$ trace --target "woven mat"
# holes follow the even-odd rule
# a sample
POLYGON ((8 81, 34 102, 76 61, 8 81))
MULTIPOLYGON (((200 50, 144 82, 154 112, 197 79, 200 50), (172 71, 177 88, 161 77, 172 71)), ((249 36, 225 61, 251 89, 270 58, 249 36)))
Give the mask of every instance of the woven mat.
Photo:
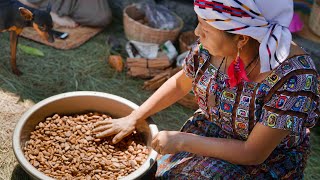
POLYGON ((96 28, 80 26, 81 27, 73 28, 67 28, 59 27, 55 28, 55 30, 69 33, 69 34, 68 38, 64 40, 57 39, 56 38, 54 43, 50 43, 41 39, 41 38, 34 29, 30 27, 26 28, 24 28, 22 33, 21 36, 46 45, 54 47, 54 48, 66 50, 71 49, 78 47, 96 35, 104 29, 102 28, 96 28))

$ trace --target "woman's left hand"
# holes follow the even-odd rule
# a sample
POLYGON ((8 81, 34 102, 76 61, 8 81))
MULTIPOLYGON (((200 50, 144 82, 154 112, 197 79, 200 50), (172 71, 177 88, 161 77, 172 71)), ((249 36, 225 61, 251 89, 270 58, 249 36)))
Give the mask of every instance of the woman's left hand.
POLYGON ((160 131, 153 139, 151 144, 152 148, 160 154, 174 154, 180 152, 182 148, 182 145, 183 141, 182 141, 184 133, 177 131, 160 131))

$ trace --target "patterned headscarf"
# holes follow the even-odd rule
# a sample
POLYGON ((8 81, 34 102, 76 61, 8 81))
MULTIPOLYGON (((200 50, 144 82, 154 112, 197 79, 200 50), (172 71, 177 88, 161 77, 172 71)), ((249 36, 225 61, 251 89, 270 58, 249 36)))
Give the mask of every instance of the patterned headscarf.
POLYGON ((214 0, 194 0, 194 9, 198 16, 203 19, 212 26, 220 30, 223 30, 230 33, 245 35, 249 36, 257 40, 261 43, 259 49, 261 69, 260 72, 266 72, 275 68, 287 58, 289 54, 292 37, 288 28, 292 19, 293 13, 293 0, 214 0))

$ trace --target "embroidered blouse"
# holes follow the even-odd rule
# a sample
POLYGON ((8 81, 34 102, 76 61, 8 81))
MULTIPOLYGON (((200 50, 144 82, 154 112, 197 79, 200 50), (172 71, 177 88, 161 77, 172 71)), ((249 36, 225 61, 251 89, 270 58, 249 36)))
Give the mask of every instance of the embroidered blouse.
POLYGON ((214 78, 217 72, 217 68, 210 63, 210 54, 205 50, 199 50, 199 44, 196 44, 189 53, 186 58, 184 64, 184 70, 187 76, 193 79, 193 91, 195 95, 200 109, 206 116, 210 120, 237 139, 246 140, 257 122, 269 127, 291 131, 291 134, 286 137, 279 146, 287 148, 295 147, 303 142, 308 133, 307 129, 314 126, 318 117, 319 111, 319 83, 318 85, 319 76, 316 70, 314 63, 309 55, 300 55, 289 58, 275 69, 261 83, 251 82, 244 82, 237 87, 229 88, 226 83, 228 76, 220 71, 217 79, 214 78), (214 93, 217 98, 216 103, 212 103, 208 97, 214 93), (215 84, 217 88, 213 88, 215 84))

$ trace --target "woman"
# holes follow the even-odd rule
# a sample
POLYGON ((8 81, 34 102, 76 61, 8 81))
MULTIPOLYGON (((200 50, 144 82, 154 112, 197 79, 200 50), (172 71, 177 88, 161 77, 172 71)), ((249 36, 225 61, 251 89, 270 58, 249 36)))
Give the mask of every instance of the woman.
POLYGON ((196 0, 193 5, 200 21, 194 33, 199 37, 199 41, 186 57, 184 69, 170 79, 144 103, 136 110, 126 117, 118 119, 106 120, 96 124, 97 138, 114 135, 113 143, 116 143, 133 131, 138 123, 155 113, 174 103, 193 89, 200 108, 191 119, 187 121, 180 131, 160 131, 152 142, 152 146, 158 153, 162 154, 158 161, 157 178, 169 179, 303 179, 303 173, 309 153, 309 128, 314 126, 318 117, 318 75, 314 64, 309 55, 291 41, 291 35, 288 29, 293 13, 293 0, 270 0, 266 1, 222 0, 213 1, 201 0, 196 0))

